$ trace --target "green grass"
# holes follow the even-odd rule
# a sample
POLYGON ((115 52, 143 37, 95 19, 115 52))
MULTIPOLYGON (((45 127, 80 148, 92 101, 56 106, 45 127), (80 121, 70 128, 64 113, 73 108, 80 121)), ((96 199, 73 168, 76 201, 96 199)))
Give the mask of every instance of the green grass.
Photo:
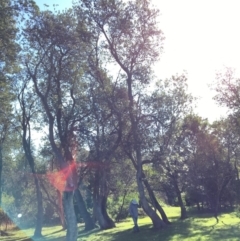
MULTIPOLYGON (((79 226, 79 232, 78 241, 161 241, 159 240, 174 241, 184 240, 193 241, 216 241, 214 240, 235 241, 240 240, 239 237, 240 230, 239 221, 240 221, 235 212, 223 214, 219 216, 219 222, 217 223, 215 218, 214 218, 209 214, 195 214, 183 221, 179 220, 180 212, 180 208, 168 207, 164 208, 172 224, 157 232, 151 229, 152 226, 149 218, 145 217, 139 219, 139 224, 141 231, 138 233, 132 233, 133 222, 130 218, 121 222, 116 224, 117 227, 113 229, 102 231, 96 229, 89 232, 84 232, 82 226, 79 226)), ((65 231, 63 231, 59 225, 54 227, 44 227, 43 232, 44 238, 40 241, 61 241, 65 240, 65 231)), ((25 241, 30 240, 26 237, 32 237, 34 230, 32 229, 28 229, 23 231, 14 231, 7 237, 1 237, 1 241, 25 241)))

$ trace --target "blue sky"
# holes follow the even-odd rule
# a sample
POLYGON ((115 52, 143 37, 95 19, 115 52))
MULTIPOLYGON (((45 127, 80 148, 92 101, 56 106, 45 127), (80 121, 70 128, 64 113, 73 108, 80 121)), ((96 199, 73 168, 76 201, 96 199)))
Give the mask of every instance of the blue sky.
MULTIPOLYGON (((214 82, 216 72, 224 69, 224 67, 232 67, 236 69, 236 73, 240 78, 240 28, 239 30, 240 16, 239 12, 240 6, 240 0, 153 0, 154 5, 160 9, 160 17, 159 25, 165 34, 164 52, 161 57, 161 61, 156 64, 156 75, 160 78, 165 78, 177 73, 181 74, 185 70, 188 74, 189 91, 200 98, 196 112, 212 121, 226 114, 226 109, 218 107, 212 99, 215 93, 207 87, 214 82)), ((57 1, 53 0, 36 0, 41 9, 47 8, 42 4, 46 3, 50 6, 57 3, 60 9, 67 7, 71 7, 72 0, 57 1)))
POLYGON ((72 6, 72 0, 35 0, 35 1, 42 11, 43 10, 48 9, 44 4, 45 4, 49 5, 49 8, 53 8, 54 3, 55 4, 58 5, 58 8, 61 9, 67 8, 72 6))

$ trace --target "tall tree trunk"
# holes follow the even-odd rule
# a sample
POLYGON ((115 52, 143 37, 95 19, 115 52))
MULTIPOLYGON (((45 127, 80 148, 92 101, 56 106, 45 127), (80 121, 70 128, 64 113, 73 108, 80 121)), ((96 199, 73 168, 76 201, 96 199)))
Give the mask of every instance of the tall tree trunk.
POLYGON ((64 191, 63 194, 63 206, 67 224, 67 228, 66 241, 76 241, 77 239, 77 222, 74 208, 73 199, 73 191, 64 191))
POLYGON ((94 199, 94 206, 96 214, 96 218, 97 218, 100 229, 104 230, 113 228, 115 227, 115 223, 113 221, 109 216, 107 212, 106 203, 107 205, 107 197, 103 196, 98 196, 98 198, 96 199, 94 199))
POLYGON ((95 174, 95 180, 93 197, 94 207, 94 214, 96 218, 101 229, 105 230, 106 229, 110 229, 116 226, 114 222, 109 216, 107 212, 107 196, 108 194, 106 182, 106 174, 104 170, 101 170, 101 173, 98 169, 97 172, 95 174))
POLYGON ((36 225, 34 233, 34 237, 40 237, 42 236, 42 232, 43 216, 43 207, 42 198, 42 194, 39 183, 38 179, 36 175, 34 175, 34 179, 36 188, 37 202, 37 216, 36 225))
POLYGON ((87 231, 91 230, 95 228, 95 224, 93 220, 90 215, 90 214, 87 210, 86 206, 80 191, 79 189, 76 189, 74 193, 74 196, 77 203, 77 206, 81 215, 82 215, 85 225, 85 230, 87 231))
MULTIPOLYGON (((152 222, 154 230, 158 230, 166 226, 166 224, 157 214, 151 207, 148 202, 145 195, 143 182, 142 177, 143 179, 142 161, 142 157, 141 152, 140 143, 139 137, 137 133, 137 125, 134 120, 133 111, 133 104, 130 108, 130 116, 132 128, 134 143, 134 147, 136 155, 136 160, 137 164, 136 165, 137 173, 136 175, 138 190, 142 207, 144 211, 150 218, 152 222)), ((132 102, 134 101, 130 101, 130 102, 134 103, 132 102)))
MULTIPOLYGON (((163 221, 151 207, 148 202, 145 196, 144 187, 142 180, 143 174, 142 165, 142 161, 141 154, 140 150, 138 146, 135 146, 137 162, 137 181, 138 189, 140 197, 140 202, 141 200, 142 207, 145 212, 150 218, 153 224, 153 228, 156 230, 158 230, 162 228, 166 225, 163 221)), ((135 142, 136 144, 136 141, 135 142)))
POLYGON ((0 208, 2 204, 2 175, 3 161, 2 150, 2 146, 0 143, 0 208))
POLYGON ((143 180, 145 186, 147 190, 151 200, 154 206, 159 212, 162 218, 163 222, 167 224, 171 224, 171 223, 168 219, 166 214, 161 206, 157 200, 153 191, 151 187, 146 179, 143 180))
POLYGON ((177 180, 175 176, 172 176, 172 178, 176 194, 177 194, 178 203, 181 209, 181 215, 180 219, 186 219, 187 217, 186 207, 185 206, 182 199, 181 193, 178 186, 177 180))
POLYGON ((151 219, 153 224, 153 228, 157 230, 160 229, 166 225, 153 209, 150 206, 145 196, 144 190, 144 186, 142 182, 143 172, 142 167, 142 163, 141 142, 142 144, 141 138, 139 134, 137 118, 136 111, 136 103, 134 103, 134 100, 132 90, 132 75, 129 71, 127 74, 127 78, 126 82, 127 82, 128 97, 129 103, 128 108, 131 125, 132 134, 133 140, 133 146, 136 157, 136 166, 137 172, 136 176, 137 180, 137 184, 140 197, 140 202, 141 200, 142 207, 145 212, 150 218, 151 219))
POLYGON ((52 199, 49 194, 43 183, 39 179, 39 181, 41 185, 42 190, 44 191, 47 196, 48 200, 55 208, 57 213, 58 213, 61 224, 63 228, 63 230, 66 229, 66 224, 64 214, 62 200, 62 195, 60 191, 56 189, 57 197, 57 203, 56 200, 55 196, 53 199, 52 199))
POLYGON ((39 182, 37 178, 35 172, 34 175, 34 180, 36 188, 37 207, 36 223, 35 226, 34 237, 42 237, 42 233, 43 219, 43 210, 42 193, 40 187, 39 182))
POLYGON ((36 174, 35 167, 35 163, 34 159, 32 155, 30 141, 30 136, 28 141, 26 137, 27 129, 27 125, 23 126, 23 135, 22 139, 24 151, 33 175, 36 188, 37 207, 36 224, 34 233, 34 237, 42 237, 41 231, 42 233, 43 217, 43 210, 42 195, 39 182, 37 177, 36 174))
POLYGON ((138 189, 140 197, 141 204, 144 211, 150 218, 153 224, 153 228, 156 230, 158 230, 162 228, 166 225, 157 214, 150 206, 145 196, 143 182, 142 184, 141 177, 141 173, 137 172, 137 181, 138 189))
POLYGON ((128 192, 127 189, 125 189, 123 197, 122 203, 120 207, 119 211, 116 218, 116 222, 119 222, 121 218, 123 208, 125 201, 126 196, 128 192))
POLYGON ((63 204, 63 200, 62 193, 58 190, 57 189, 58 203, 58 209, 56 209, 60 211, 58 211, 61 223, 62 226, 65 231, 66 227, 66 221, 64 215, 63 204))

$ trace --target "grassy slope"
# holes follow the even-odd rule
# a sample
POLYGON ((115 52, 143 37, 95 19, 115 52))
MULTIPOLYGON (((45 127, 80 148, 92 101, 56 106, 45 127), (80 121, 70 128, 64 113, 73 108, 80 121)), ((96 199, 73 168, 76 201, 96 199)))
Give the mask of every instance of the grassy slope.
MULTIPOLYGON (((206 241, 225 240, 235 241, 239 240, 239 218, 236 217, 235 213, 224 214, 219 217, 219 223, 216 223, 216 219, 207 214, 200 215, 191 217, 183 221, 179 220, 179 208, 174 208, 165 208, 165 210, 172 223, 171 225, 158 232, 151 230, 151 221, 147 217, 139 219, 140 233, 132 233, 132 220, 128 219, 123 222, 117 224, 117 227, 113 229, 104 231, 94 230, 88 233, 80 231, 78 241, 144 241, 161 241, 159 240, 174 241, 184 240, 193 241, 206 241)), ((44 240, 51 241, 64 241, 65 231, 62 231, 60 225, 55 227, 47 227, 43 229, 44 240)), ((11 236, 0 238, 3 241, 25 241, 30 240, 26 237, 32 236, 34 231, 32 228, 28 230, 15 232, 11 233, 11 236)))

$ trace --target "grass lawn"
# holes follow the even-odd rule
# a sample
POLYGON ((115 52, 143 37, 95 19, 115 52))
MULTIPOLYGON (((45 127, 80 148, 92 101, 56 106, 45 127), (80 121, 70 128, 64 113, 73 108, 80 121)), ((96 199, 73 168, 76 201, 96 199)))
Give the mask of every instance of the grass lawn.
MULTIPOLYGON (((194 215, 183 221, 179 220, 180 212, 180 208, 170 207, 164 208, 164 209, 172 223, 171 225, 157 232, 151 229, 151 222, 149 218, 145 217, 139 219, 139 224, 141 231, 138 233, 132 233, 132 228, 133 224, 130 218, 121 222, 116 224, 117 227, 111 230, 101 231, 97 229, 87 232, 82 231, 82 226, 79 226, 79 232, 78 241, 161 241, 159 240, 174 241, 186 240, 191 241, 209 241, 224 240, 235 241, 240 240, 240 220, 234 212, 220 215, 218 224, 216 221, 210 214, 202 214, 194 215)), ((63 231, 59 225, 54 227, 44 227, 42 233, 45 237, 40 241, 61 241, 65 240, 65 231, 63 231)), ((27 241, 33 235, 34 229, 28 229, 26 230, 9 232, 10 235, 6 237, 0 237, 1 241, 27 241)))

